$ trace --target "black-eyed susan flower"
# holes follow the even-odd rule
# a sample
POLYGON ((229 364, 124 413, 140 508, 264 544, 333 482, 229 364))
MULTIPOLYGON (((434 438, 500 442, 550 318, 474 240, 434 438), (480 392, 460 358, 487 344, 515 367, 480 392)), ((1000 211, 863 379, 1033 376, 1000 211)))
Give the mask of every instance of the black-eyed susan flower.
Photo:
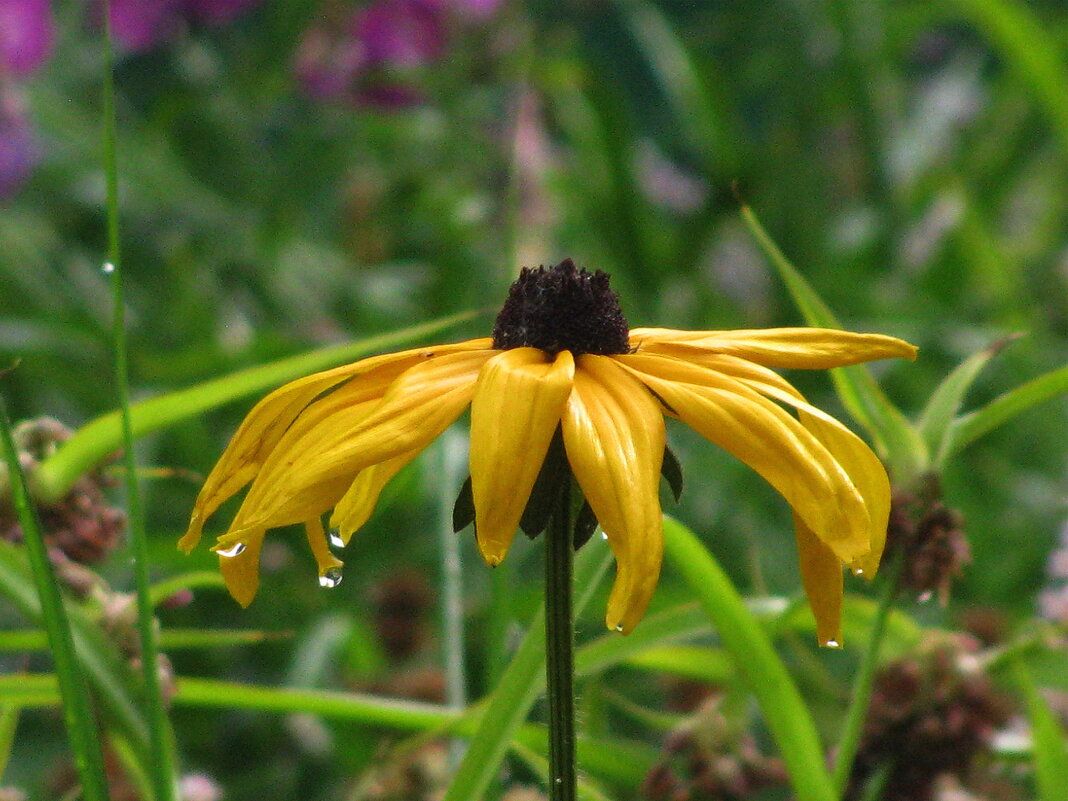
POLYGON ((685 331, 628 327, 605 273, 579 270, 568 259, 553 268, 523 269, 498 317, 491 337, 379 356, 296 380, 271 393, 251 410, 203 486, 181 547, 187 551, 198 543, 205 519, 249 482, 251 486, 228 530, 215 545, 230 593, 243 605, 249 604, 257 591, 259 552, 267 529, 303 522, 324 583, 334 583, 341 564, 331 553, 321 517, 330 510, 331 541, 342 546, 369 519, 383 486, 470 406, 470 487, 477 543, 486 562, 495 566, 506 556, 557 431, 572 475, 611 545, 618 567, 606 614, 607 627, 628 633, 642 617, 657 583, 662 559, 662 520, 658 491, 666 444, 665 415, 682 421, 756 470, 784 496, 794 511, 803 583, 816 615, 821 642, 838 640, 843 563, 871 577, 876 571, 885 541, 890 495, 886 471, 868 446, 840 423, 814 407, 771 368, 829 368, 889 357, 915 358, 915 347, 889 336, 807 328, 723 331, 685 331))

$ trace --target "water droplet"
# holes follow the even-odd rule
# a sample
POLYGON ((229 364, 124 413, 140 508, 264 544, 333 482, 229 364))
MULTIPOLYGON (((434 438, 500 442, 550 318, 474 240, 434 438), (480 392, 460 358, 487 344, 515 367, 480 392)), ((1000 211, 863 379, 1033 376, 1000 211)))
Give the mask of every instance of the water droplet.
POLYGON ((242 542, 236 542, 231 547, 224 549, 217 550, 218 555, 222 557, 229 558, 235 557, 244 552, 247 546, 242 542))
POLYGON ((343 574, 341 566, 333 566, 323 571, 319 577, 319 583, 321 587, 328 588, 335 588, 342 582, 343 574))
POLYGON ((562 784, 563 782, 563 778, 561 777, 555 777, 554 782, 557 784, 562 784))
POLYGON ((823 642, 823 646, 827 648, 837 649, 842 647, 839 641, 833 639, 829 639, 823 642))
POLYGON ((852 572, 854 576, 861 576, 865 575, 864 568, 852 568, 852 572))
POLYGON ((329 541, 331 546, 339 549, 344 548, 346 544, 344 540, 341 536, 338 528, 330 528, 328 535, 329 541))
POLYGON ((607 540, 608 538, 608 534, 602 531, 601 536, 601 537, 603 540, 607 540))
POLYGON ((934 594, 932 590, 927 590, 918 595, 918 602, 925 603, 931 600, 934 594))
POLYGON ((102 268, 103 273, 110 275, 115 272, 115 267, 113 263, 109 262, 105 262, 102 268))
POLYGON ((623 625, 618 623, 615 627, 615 631, 620 632, 624 631, 623 630, 623 625))

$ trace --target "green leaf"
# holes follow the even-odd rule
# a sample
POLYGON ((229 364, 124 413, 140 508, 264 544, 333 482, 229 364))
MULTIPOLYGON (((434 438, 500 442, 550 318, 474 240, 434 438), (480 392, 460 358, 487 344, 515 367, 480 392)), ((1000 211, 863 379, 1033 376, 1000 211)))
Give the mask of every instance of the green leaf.
MULTIPOLYGON (((132 432, 135 437, 163 428, 234 400, 270 389, 305 375, 424 338, 475 317, 477 312, 465 312, 420 325, 338 346, 313 351, 244 370, 185 389, 147 400, 130 406, 132 432)), ((122 439, 121 414, 117 410, 99 417, 82 427, 51 456, 39 464, 34 476, 33 488, 35 496, 45 502, 54 502, 62 498, 78 478, 120 447, 122 439)))
POLYGON ((82 674, 68 617, 53 571, 42 532, 26 487, 5 404, 0 397, 0 436, 12 501, 22 532, 36 590, 36 598, 30 593, 24 593, 28 604, 37 604, 48 638, 63 700, 63 715, 75 764, 86 801, 108 801, 108 792, 98 731, 88 690, 82 674))
POLYGON ((1029 381, 995 399, 982 408, 962 416, 955 421, 948 432, 944 458, 948 459, 982 436, 995 429, 1005 422, 1038 404, 1068 392, 1068 366, 1052 371, 1029 381))
POLYGON ((721 641, 733 659, 738 673, 759 702, 764 717, 780 751, 798 801, 835 801, 836 797, 813 720, 785 666, 774 650, 767 634, 749 610, 723 570, 694 534, 677 521, 664 517, 665 552, 674 569, 679 572, 696 596, 714 626, 721 641))
POLYGON ((949 433, 954 419, 962 406, 966 394, 982 370, 993 357, 1020 335, 1001 339, 965 360, 942 381, 929 400, 919 418, 918 428, 934 458, 932 466, 937 470, 943 467, 946 457, 946 449, 949 443, 949 433))
MULTIPOLYGON (((830 370, 836 391, 844 407, 868 433, 880 455, 888 461, 898 482, 905 485, 926 471, 929 460, 928 448, 922 436, 885 394, 865 365, 859 364, 830 370)), ((751 209, 744 205, 740 211, 751 232, 775 267, 809 326, 839 329, 843 327, 829 308, 768 235, 751 209)))
MULTIPOLYGON (((135 689, 129 669, 122 662, 113 644, 106 639, 95 622, 76 606, 68 604, 67 611, 79 667, 93 690, 106 722, 116 727, 138 752, 139 756, 147 763, 147 726, 135 701, 135 689)), ((0 540, 0 593, 4 594, 24 616, 35 623, 42 618, 40 602, 35 592, 25 554, 22 549, 0 540)))
POLYGON ((1012 676, 1023 697, 1025 709, 1031 728, 1036 779, 1040 801, 1068 801, 1068 735, 1039 692, 1029 671, 1022 661, 1018 659, 1013 662, 1012 676))
MULTIPOLYGON (((1 699, 4 697, 0 693, 0 781, 2 781, 8 764, 21 711, 21 706, 1 699)), ((0 675, 0 682, 7 677, 0 675)))
POLYGON ((737 677, 731 657, 722 649, 706 646, 684 645, 672 645, 648 648, 628 659, 628 664, 632 666, 718 685, 723 685, 734 681, 737 677))
POLYGON ((998 53, 1022 81, 1043 109, 1065 153, 1068 153, 1068 95, 1065 91, 1065 76, 1068 72, 1068 66, 1054 31, 1042 23, 1026 4, 1011 0, 955 0, 955 5, 960 8, 967 20, 985 33, 998 53))
MULTIPOLYGON (((466 801, 483 797, 506 754, 508 747, 544 685, 545 657, 545 614, 543 605, 488 700, 479 725, 444 797, 444 801, 466 801)), ((597 548, 588 546, 580 551, 575 561, 574 585, 577 589, 574 607, 575 619, 581 614, 612 560, 611 552, 605 547, 597 548)))

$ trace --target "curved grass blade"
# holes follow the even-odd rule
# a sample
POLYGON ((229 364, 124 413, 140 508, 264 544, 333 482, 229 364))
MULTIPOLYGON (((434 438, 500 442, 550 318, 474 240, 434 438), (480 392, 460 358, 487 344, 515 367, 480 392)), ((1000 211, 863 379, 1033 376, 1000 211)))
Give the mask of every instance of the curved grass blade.
POLYGON ((981 408, 956 419, 947 435, 944 458, 948 459, 982 436, 995 429, 1005 422, 1036 405, 1068 392, 1068 365, 1033 379, 1000 396, 981 408))
POLYGON ((917 426, 934 458, 932 467, 937 470, 944 466, 950 430, 954 419, 962 406, 966 394, 982 370, 991 359, 1020 335, 999 340, 965 360, 941 382, 929 400, 920 416, 917 426))
POLYGON ((1016 658, 1013 662, 1011 675, 1024 700, 1025 711, 1031 727, 1034 763, 1039 801, 1068 801, 1068 734, 1039 692, 1029 671, 1022 660, 1016 658))
POLYGON ((747 608, 726 574, 694 534, 676 520, 664 517, 665 548, 668 559, 690 587, 714 626, 722 643, 735 661, 739 674, 757 699, 784 761, 798 801, 835 801, 837 797, 826 768, 819 738, 812 719, 791 677, 773 648, 767 635, 747 608))
MULTIPOLYGON (((420 325, 342 345, 317 350, 246 369, 181 390, 137 403, 130 406, 132 432, 135 437, 163 428, 239 398, 254 394, 307 374, 418 340, 473 318, 478 312, 465 312, 420 325)), ((44 502, 56 502, 69 490, 75 480, 121 446, 121 412, 115 411, 101 416, 83 426, 51 456, 39 464, 34 476, 33 489, 36 496, 44 502)))
MULTIPOLYGON (((844 407, 867 431, 881 455, 888 460, 894 471, 894 478, 904 485, 922 473, 929 461, 927 445, 919 433, 885 394, 865 365, 834 368, 830 372, 838 395, 844 407)), ((741 215, 755 238, 778 272, 807 323, 812 326, 841 329, 841 325, 833 313, 800 273, 789 261, 767 233, 752 210, 743 204, 741 215)))
POLYGON ((0 397, 0 432, 12 500, 23 532, 25 548, 32 569, 44 625, 47 632, 63 700, 63 713, 73 757, 81 781, 85 801, 108 801, 108 794, 101 749, 87 686, 82 676, 65 608, 53 572, 42 533, 24 481, 5 403, 0 397))
POLYGON ((1023 81, 1043 109, 1064 152, 1068 154, 1068 95, 1065 91, 1065 76, 1068 72, 1068 66, 1058 41, 1026 5, 1015 0, 955 0, 965 17, 988 36, 993 46, 1023 81))
MULTIPOLYGON (((97 624, 76 606, 67 605, 67 615, 79 666, 92 688, 106 724, 117 728, 136 750, 143 762, 148 763, 148 741, 147 726, 134 700, 135 693, 128 670, 120 661, 114 645, 107 641, 97 624)), ((0 540, 0 590, 27 619, 39 623, 42 619, 41 603, 34 589, 32 574, 22 549, 0 540)))

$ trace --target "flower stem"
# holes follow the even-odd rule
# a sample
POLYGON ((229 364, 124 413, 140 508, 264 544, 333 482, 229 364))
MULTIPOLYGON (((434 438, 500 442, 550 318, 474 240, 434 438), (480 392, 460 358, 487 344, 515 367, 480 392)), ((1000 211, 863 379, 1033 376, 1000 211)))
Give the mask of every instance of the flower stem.
POLYGON ((855 680, 834 766, 833 781, 837 796, 842 799, 847 788, 852 768, 859 746, 864 722, 870 702, 881 643, 886 629, 886 624, 898 593, 904 563, 903 552, 898 552, 886 572, 886 583, 873 621, 869 640, 855 680))
POLYGON ((547 529, 546 556, 546 671, 549 712, 549 801, 574 801, 576 797, 576 776, 574 702, 574 637, 572 599, 573 548, 569 492, 566 485, 547 529))

